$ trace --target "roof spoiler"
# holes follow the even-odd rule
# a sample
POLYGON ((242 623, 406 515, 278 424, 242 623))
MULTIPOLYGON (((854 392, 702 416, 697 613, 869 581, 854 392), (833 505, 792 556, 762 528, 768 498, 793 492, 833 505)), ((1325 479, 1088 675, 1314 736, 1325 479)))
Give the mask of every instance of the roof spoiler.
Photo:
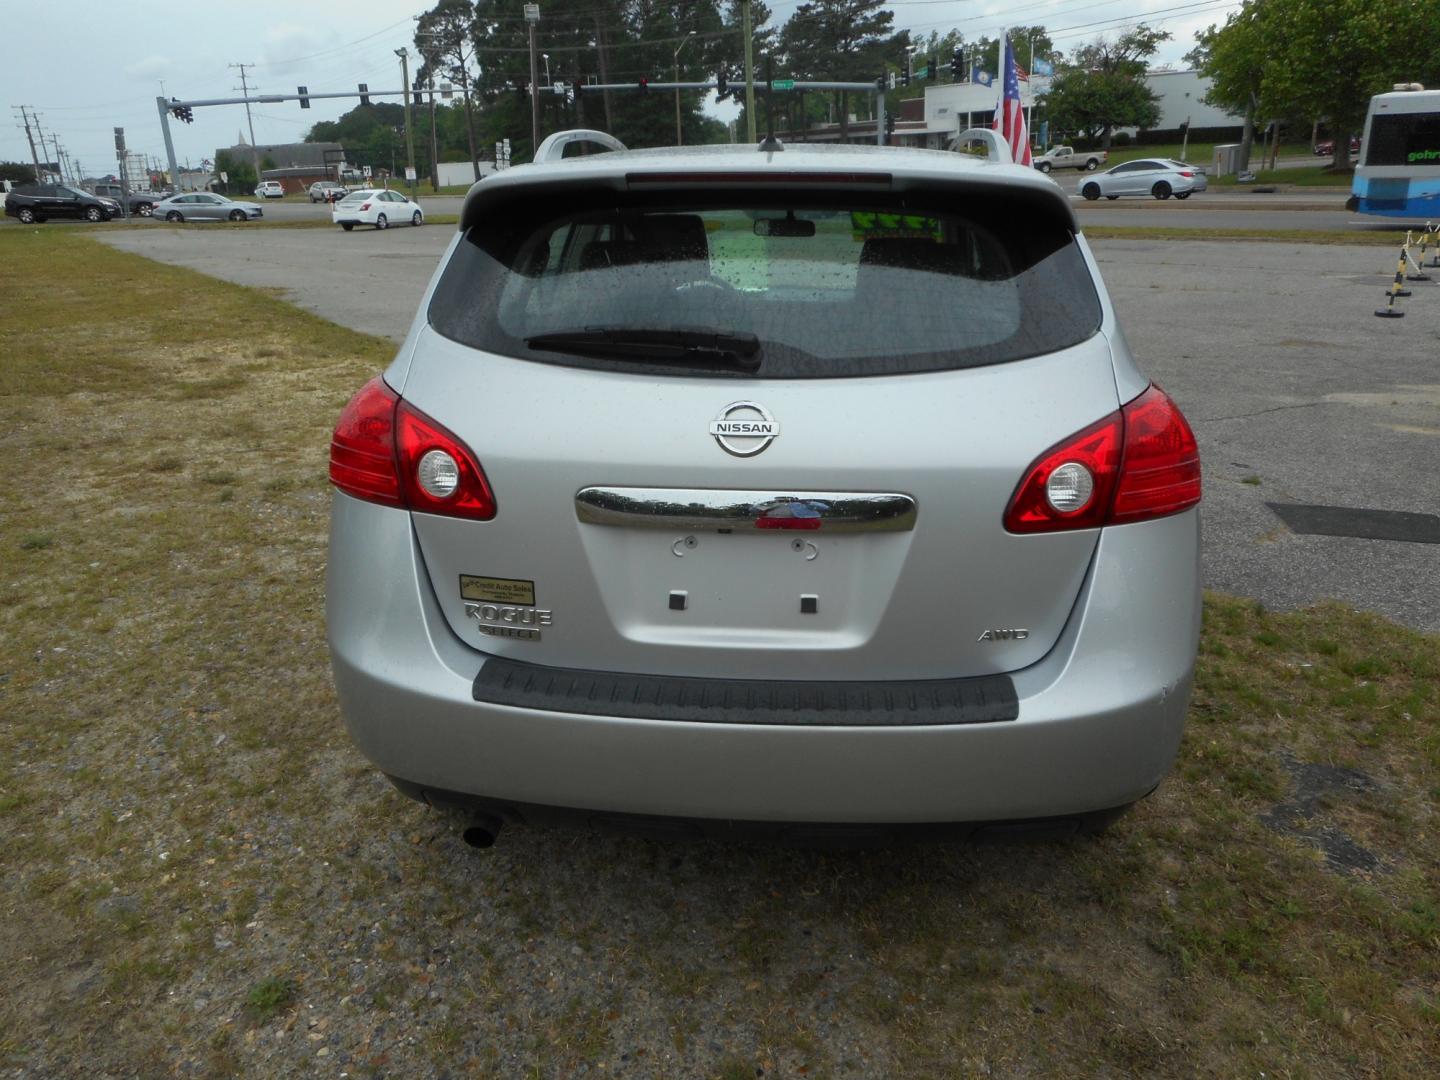
POLYGON ((954 140, 954 148, 958 150, 960 146, 968 142, 977 141, 986 144, 986 157, 987 161, 1013 164, 1013 160, 1008 144, 991 128, 969 128, 959 133, 954 140))
POLYGON ((566 146, 576 143, 593 143, 603 147, 608 151, 623 151, 628 148, 617 139, 605 132, 589 129, 572 129, 553 133, 545 138, 538 147, 533 158, 533 163, 545 163, 562 160, 566 146))

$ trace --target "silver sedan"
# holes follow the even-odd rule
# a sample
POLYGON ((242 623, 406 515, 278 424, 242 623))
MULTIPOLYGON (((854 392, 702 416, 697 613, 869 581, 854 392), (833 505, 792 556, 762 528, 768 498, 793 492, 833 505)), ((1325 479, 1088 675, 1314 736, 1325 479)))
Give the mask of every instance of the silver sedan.
POLYGON ((1149 196, 1162 200, 1175 196, 1179 200, 1187 199, 1193 192, 1206 190, 1207 182, 1203 169, 1189 164, 1168 159, 1136 159, 1116 166, 1085 181, 1079 191, 1085 199, 1093 201, 1102 197, 1113 200, 1123 195, 1149 196))
POLYGON ((264 214, 262 208, 254 203, 233 201, 223 196, 209 192, 191 192, 170 196, 156 203, 150 213, 153 219, 174 222, 214 220, 244 221, 258 219, 264 214))

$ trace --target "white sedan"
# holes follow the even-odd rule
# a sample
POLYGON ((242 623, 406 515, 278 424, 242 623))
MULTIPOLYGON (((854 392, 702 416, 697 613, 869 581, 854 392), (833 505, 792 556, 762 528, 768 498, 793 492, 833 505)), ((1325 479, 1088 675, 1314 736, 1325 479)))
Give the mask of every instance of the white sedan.
POLYGON ((1112 200, 1124 195, 1151 196, 1162 201, 1173 196, 1183 201, 1196 191, 1204 192, 1208 185, 1203 169, 1189 164, 1168 159, 1137 159, 1120 164, 1083 182, 1079 192, 1085 199, 1093 201, 1103 196, 1112 200))
POLYGON ((351 193, 334 205, 331 219, 347 232, 359 224, 373 225, 377 229, 383 230, 394 224, 403 223, 418 226, 423 224, 424 214, 419 204, 409 199, 398 190, 362 189, 351 193))

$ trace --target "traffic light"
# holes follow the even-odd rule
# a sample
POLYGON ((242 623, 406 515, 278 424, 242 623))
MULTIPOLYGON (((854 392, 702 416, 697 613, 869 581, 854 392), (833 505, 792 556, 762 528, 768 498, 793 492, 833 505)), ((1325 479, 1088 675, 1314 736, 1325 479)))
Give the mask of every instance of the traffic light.
POLYGON ((638 83, 638 90, 641 95, 644 95, 648 94, 648 78, 641 78, 638 83))
POLYGON ((175 118, 188 124, 193 122, 193 111, 190 106, 178 104, 178 99, 172 98, 172 102, 177 103, 172 105, 170 112, 175 118))
POLYGON ((371 103, 368 94, 368 84, 364 83, 360 83, 358 87, 359 91, 359 97, 360 105, 368 107, 371 103))
POLYGON ((885 119, 885 133, 887 137, 894 135, 896 124, 896 118, 894 112, 887 112, 885 119))
POLYGON ((933 80, 938 80, 939 74, 936 56, 932 55, 928 59, 927 71, 928 77, 933 80))
POLYGON ((300 98, 299 102, 301 109, 307 109, 311 108, 308 96, 308 87, 304 86, 297 86, 297 92, 300 98))
POLYGON ((961 81, 963 69, 963 49, 957 48, 952 51, 952 58, 950 68, 952 77, 952 81, 961 81))
POLYGON ((573 81, 572 86, 574 99, 577 103, 581 97, 583 88, 585 84, 583 80, 578 78, 573 81))
POLYGON ((900 74, 900 82, 902 87, 909 87, 911 80, 911 56, 907 52, 900 74))
POLYGON ((528 80, 520 80, 517 84, 515 88, 518 97, 523 101, 528 99, 529 95, 529 85, 528 80))
POLYGON ((726 100, 729 95, 728 81, 725 71, 721 70, 718 74, 717 79, 717 93, 716 98, 717 102, 726 100))

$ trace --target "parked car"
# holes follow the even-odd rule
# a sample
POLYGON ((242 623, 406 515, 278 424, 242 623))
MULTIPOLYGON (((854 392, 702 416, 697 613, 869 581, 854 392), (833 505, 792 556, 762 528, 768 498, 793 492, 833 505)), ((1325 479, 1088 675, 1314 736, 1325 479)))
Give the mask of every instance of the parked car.
POLYGON ((1070 146, 1055 146, 1045 153, 1033 158, 1032 165, 1045 174, 1055 169, 1072 168, 1087 171, 1094 171, 1108 161, 1108 151, 1077 152, 1070 146))
POLYGON ((114 200, 95 196, 59 183, 34 184, 17 184, 5 197, 5 215, 16 218, 24 224, 41 223, 53 219, 81 219, 93 222, 107 221, 120 214, 120 206, 114 200))
POLYGON ((281 182, 276 180, 269 180, 259 183, 255 190, 255 195, 267 198, 283 198, 285 194, 284 188, 281 182))
POLYGON ((219 220, 242 221, 259 219, 264 215, 260 205, 248 202, 233 201, 223 196, 210 192, 193 192, 172 195, 155 204, 151 217, 171 222, 219 220))
POLYGON ((1188 199, 1190 194, 1207 190, 1207 180, 1204 170, 1190 164, 1167 159, 1136 159, 1116 166, 1084 182, 1080 190, 1083 197, 1092 202, 1102 196, 1113 200, 1125 195, 1148 195, 1160 200, 1174 197, 1181 200, 1188 199))
POLYGON ((358 747, 411 797, 469 809, 468 841, 487 846, 505 821, 568 820, 668 833, 774 831, 800 842, 835 835, 860 842, 931 824, 997 836, 1098 829, 1161 782, 1179 747, 1199 635, 1199 463, 1194 436, 1176 404, 1139 371, 1065 193, 1028 167, 931 151, 855 146, 624 151, 557 160, 560 132, 537 149, 537 163, 499 173, 469 192, 458 228, 395 361, 351 398, 334 429, 326 623, 341 712, 358 747))
MULTIPOLYGON (((1316 156, 1333 157, 1335 152, 1335 143, 1333 139, 1319 141, 1315 144, 1313 152, 1316 156)), ((1349 146, 1349 152, 1351 156, 1358 155, 1360 150, 1360 137, 1352 136, 1349 146)))
MULTIPOLYGON (((133 215, 149 217, 156 203, 165 198, 165 194, 146 191, 131 191, 128 196, 129 211, 133 215)), ((118 205, 124 195, 121 185, 100 183, 95 185, 94 193, 97 197, 113 199, 118 205)))
POLYGON ((311 185, 308 192, 311 203, 337 201, 346 195, 347 191, 345 185, 332 181, 320 181, 311 185))
POLYGON ((400 223, 421 226, 424 221, 424 212, 417 202, 412 201, 399 191, 378 189, 362 189, 349 193, 333 206, 332 221, 346 231, 350 231, 358 224, 367 224, 381 230, 400 223))

